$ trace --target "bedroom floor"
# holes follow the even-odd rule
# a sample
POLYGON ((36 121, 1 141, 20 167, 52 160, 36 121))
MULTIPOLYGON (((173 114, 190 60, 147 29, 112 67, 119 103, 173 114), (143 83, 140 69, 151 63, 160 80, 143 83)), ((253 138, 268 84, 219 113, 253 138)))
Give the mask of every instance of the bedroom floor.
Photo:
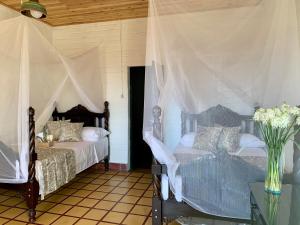
MULTIPOLYGON (((71 224, 90 225, 98 224, 99 225, 111 225, 115 224, 134 225, 151 225, 151 209, 152 195, 151 174, 146 172, 124 172, 110 171, 104 173, 102 169, 93 168, 80 174, 73 181, 56 192, 47 196, 37 207, 37 217, 36 224, 71 225, 71 224)), ((27 224, 28 218, 25 204, 18 193, 0 188, 0 224, 20 225, 27 224)), ((171 223, 174 225, 178 223, 171 223)))

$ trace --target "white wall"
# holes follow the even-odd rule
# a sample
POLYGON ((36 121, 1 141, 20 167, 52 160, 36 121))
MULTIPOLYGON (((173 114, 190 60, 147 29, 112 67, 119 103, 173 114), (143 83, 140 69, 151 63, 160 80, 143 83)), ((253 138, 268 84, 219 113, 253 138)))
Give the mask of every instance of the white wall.
POLYGON ((128 142, 129 138, 128 133, 128 67, 133 66, 142 66, 145 64, 146 36, 146 19, 133 19, 129 20, 107 22, 57 27, 53 29, 53 42, 60 52, 68 56, 73 56, 81 54, 94 47, 99 46, 101 64, 104 74, 106 74, 106 98, 110 103, 111 116, 110 123, 112 133, 111 136, 111 162, 128 164, 128 142), (122 32, 122 46, 123 52, 122 57, 123 65, 121 66, 121 48, 120 35, 122 32), (122 93, 122 85, 124 92, 124 98, 121 97, 122 93), (121 68, 123 69, 123 77, 121 73, 121 68))

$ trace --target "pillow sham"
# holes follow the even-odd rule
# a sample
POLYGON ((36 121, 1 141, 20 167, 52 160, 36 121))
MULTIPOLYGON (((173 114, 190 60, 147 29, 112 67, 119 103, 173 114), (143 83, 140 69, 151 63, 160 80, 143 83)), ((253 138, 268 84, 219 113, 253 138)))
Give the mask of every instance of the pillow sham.
POLYGON ((185 147, 189 147, 192 148, 193 146, 196 134, 196 132, 191 132, 186 134, 181 138, 180 143, 181 144, 185 147))
POLYGON ((77 142, 82 140, 81 137, 81 132, 83 127, 83 123, 68 123, 61 127, 61 132, 58 141, 61 142, 77 142))
POLYGON ((48 134, 53 135, 53 140, 56 141, 58 140, 61 132, 61 127, 62 127, 67 124, 70 123, 70 120, 61 120, 57 121, 48 121, 46 124, 46 128, 48 132, 48 134))
POLYGON ((239 145, 241 148, 264 148, 266 146, 265 142, 261 140, 257 137, 254 135, 247 133, 242 133, 244 134, 240 134, 240 138, 239 145))
POLYGON ((209 151, 216 152, 218 147, 217 145, 219 140, 219 138, 223 128, 221 127, 200 127, 199 125, 198 129, 198 133, 196 134, 193 146, 193 148, 197 148, 196 149, 209 151))
POLYGON ((233 153, 238 151, 239 149, 239 148, 240 129, 242 129, 239 127, 222 127, 222 132, 221 130, 220 137, 218 143, 218 148, 221 149, 225 150, 229 153, 233 153))
POLYGON ((85 127, 82 129, 81 136, 82 140, 85 141, 95 142, 100 140, 100 139, 105 137, 109 135, 110 133, 110 132, 102 128, 98 127, 85 127))

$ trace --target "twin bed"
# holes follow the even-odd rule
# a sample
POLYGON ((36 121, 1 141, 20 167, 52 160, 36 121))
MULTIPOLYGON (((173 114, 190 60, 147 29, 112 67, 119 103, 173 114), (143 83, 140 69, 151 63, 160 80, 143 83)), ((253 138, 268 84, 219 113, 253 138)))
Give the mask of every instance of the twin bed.
MULTIPOLYGON (((34 222, 36 213, 35 209, 38 203, 39 195, 43 200, 44 196, 55 191, 65 184, 72 180, 77 174, 98 163, 103 161, 104 163, 105 170, 109 169, 110 146, 109 145, 109 135, 103 137, 96 141, 62 142, 54 142, 53 146, 48 148, 40 147, 36 142, 34 115, 34 108, 29 108, 29 116, 30 142, 29 154, 28 183, 20 185, 25 192, 25 198, 29 211, 29 218, 30 222, 34 222)), ((97 113, 91 112, 81 105, 74 107, 66 112, 58 112, 56 108, 52 115, 54 121, 59 120, 70 120, 70 122, 83 123, 83 127, 101 127, 108 131, 109 129, 109 119, 110 113, 108 107, 110 103, 106 102, 104 104, 105 108, 103 113, 97 113)))
POLYGON ((153 225, 162 225, 164 220, 171 220, 183 217, 196 217, 213 219, 241 223, 249 223, 250 215, 250 201, 247 193, 239 193, 248 189, 248 182, 263 181, 267 155, 263 145, 247 147, 247 142, 245 146, 241 146, 236 151, 223 153, 221 152, 214 153, 210 151, 202 150, 193 148, 191 141, 193 136, 197 131, 198 126, 203 126, 212 127, 217 124, 225 127, 230 127, 241 126, 241 132, 246 138, 259 136, 258 130, 251 116, 240 115, 223 106, 219 105, 207 110, 199 114, 192 114, 182 113, 181 123, 182 133, 182 139, 171 155, 162 142, 162 132, 160 120, 161 111, 159 107, 155 107, 153 111, 154 118, 153 131, 153 136, 155 140, 150 141, 164 153, 157 155, 154 150, 154 159, 152 169, 154 184, 154 194, 152 203, 153 225), (240 203, 236 203, 239 198, 240 203), (236 188, 231 185, 236 185, 236 188))

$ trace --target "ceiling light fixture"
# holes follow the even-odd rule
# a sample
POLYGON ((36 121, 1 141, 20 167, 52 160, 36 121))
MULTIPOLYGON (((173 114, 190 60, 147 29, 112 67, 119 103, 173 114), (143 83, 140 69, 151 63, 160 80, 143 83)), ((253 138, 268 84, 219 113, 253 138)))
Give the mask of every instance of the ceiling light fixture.
POLYGON ((45 7, 41 4, 40 4, 38 0, 28 0, 30 1, 21 2, 21 7, 20 12, 24 15, 30 17, 32 17, 38 19, 42 18, 46 18, 47 14, 47 11, 45 7))

